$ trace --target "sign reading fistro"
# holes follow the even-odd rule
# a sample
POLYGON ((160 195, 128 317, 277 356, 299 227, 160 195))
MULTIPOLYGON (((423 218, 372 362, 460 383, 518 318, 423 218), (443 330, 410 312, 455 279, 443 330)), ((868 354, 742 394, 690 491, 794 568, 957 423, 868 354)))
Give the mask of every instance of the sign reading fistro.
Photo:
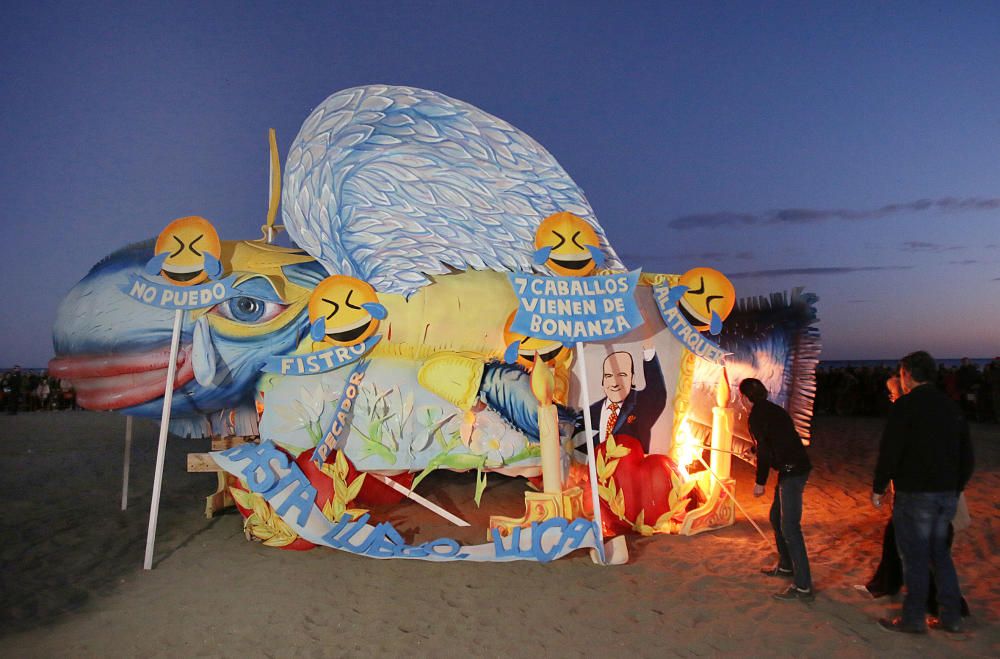
POLYGON ((130 297, 148 305, 168 309, 182 309, 186 310, 209 307, 227 299, 241 295, 241 293, 233 288, 236 278, 235 274, 225 279, 206 284, 191 286, 180 286, 168 285, 151 281, 140 275, 132 274, 127 285, 121 286, 121 290, 130 297))
POLYGON ((519 306, 511 327, 513 331, 532 337, 558 341, 566 345, 582 342, 602 341, 623 335, 642 325, 643 319, 633 296, 641 270, 626 273, 586 277, 551 277, 520 274, 510 274, 509 279, 519 299, 519 306))
POLYGON ((349 346, 339 346, 305 354, 283 355, 271 356, 267 360, 261 371, 285 375, 310 375, 330 371, 354 362, 368 353, 381 339, 381 335, 375 335, 360 343, 349 346))

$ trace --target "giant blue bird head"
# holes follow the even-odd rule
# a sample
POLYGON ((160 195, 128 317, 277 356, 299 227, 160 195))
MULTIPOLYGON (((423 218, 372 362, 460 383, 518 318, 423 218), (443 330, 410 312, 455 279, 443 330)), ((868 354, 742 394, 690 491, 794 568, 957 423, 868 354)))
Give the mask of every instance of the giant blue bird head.
MULTIPOLYGON (((234 288, 242 294, 212 306, 187 312, 182 331, 172 407, 172 431, 196 436, 225 428, 221 423, 230 422, 230 428, 249 435, 256 431, 255 386, 267 357, 291 351, 308 330, 306 307, 312 288, 327 275, 324 269, 303 251, 270 245, 257 241, 223 241, 221 262, 226 273, 236 276, 234 288)), ((174 311, 144 305, 119 290, 132 274, 140 274, 154 252, 152 240, 122 248, 99 262, 69 293, 59 307, 54 330, 55 357, 49 365, 51 374, 72 381, 81 407, 96 410, 117 410, 126 414, 158 418, 162 411, 174 311)))

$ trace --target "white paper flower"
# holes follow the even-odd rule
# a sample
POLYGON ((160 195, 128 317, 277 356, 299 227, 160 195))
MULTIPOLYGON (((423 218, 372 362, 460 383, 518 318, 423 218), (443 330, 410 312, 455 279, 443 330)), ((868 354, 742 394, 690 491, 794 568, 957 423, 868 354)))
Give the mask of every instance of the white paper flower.
POLYGON ((449 435, 452 422, 460 415, 456 413, 446 414, 439 406, 419 406, 414 411, 414 418, 416 422, 416 426, 410 446, 411 453, 416 454, 432 446, 436 438, 449 435))
POLYGON ((504 422, 494 415, 489 413, 479 413, 472 434, 469 448, 473 453, 486 456, 486 467, 500 467, 516 452, 520 443, 518 434, 510 429, 504 422))
POLYGON ((325 404, 323 388, 321 386, 310 389, 304 387, 300 387, 299 398, 297 402, 302 411, 303 416, 309 420, 306 422, 318 421, 322 414, 325 404))
POLYGON ((278 428, 290 433, 300 429, 306 429, 312 437, 320 432, 319 425, 328 397, 326 390, 321 384, 311 387, 301 386, 297 395, 291 402, 275 405, 277 414, 280 421, 278 428))

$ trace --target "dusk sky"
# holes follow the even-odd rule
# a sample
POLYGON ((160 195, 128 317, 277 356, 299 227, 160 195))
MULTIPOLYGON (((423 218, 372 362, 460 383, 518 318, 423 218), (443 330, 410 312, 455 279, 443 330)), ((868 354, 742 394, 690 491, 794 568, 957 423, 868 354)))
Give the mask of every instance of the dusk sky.
POLYGON ((397 2, 5 3, 0 45, 0 132, 3 148, 0 197, 6 209, 0 255, 5 312, 0 317, 0 366, 44 367, 52 356, 51 329, 60 299, 101 258, 126 244, 153 237, 173 218, 195 214, 211 219, 223 239, 257 239, 267 206, 267 129, 276 128, 281 159, 310 111, 336 90, 374 82, 429 88, 471 103, 521 128, 547 148, 581 187, 625 264, 652 272, 679 273, 700 264, 729 274, 740 297, 803 287, 817 294, 824 359, 893 358, 922 347, 941 359, 1000 355, 1000 3, 696 2, 397 2))

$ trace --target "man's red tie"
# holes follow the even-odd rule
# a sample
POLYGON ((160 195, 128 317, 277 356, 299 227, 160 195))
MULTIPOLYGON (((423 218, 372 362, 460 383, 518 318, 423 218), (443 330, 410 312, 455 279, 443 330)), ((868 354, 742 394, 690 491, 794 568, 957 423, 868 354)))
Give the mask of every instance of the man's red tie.
POLYGON ((612 402, 609 405, 610 413, 606 427, 605 440, 612 435, 618 416, 618 410, 620 406, 618 403, 612 402))

